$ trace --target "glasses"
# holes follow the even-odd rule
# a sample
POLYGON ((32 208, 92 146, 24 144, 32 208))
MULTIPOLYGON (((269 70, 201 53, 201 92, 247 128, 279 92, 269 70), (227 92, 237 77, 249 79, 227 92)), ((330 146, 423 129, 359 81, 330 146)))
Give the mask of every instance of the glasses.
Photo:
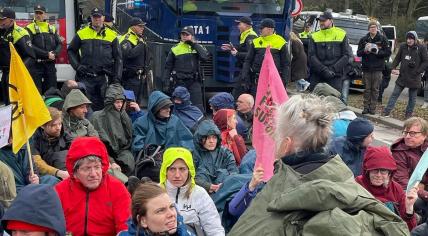
POLYGON ((93 167, 89 166, 81 167, 78 169, 86 174, 91 173, 93 169, 96 173, 97 172, 102 170, 102 165, 97 165, 95 166, 91 166, 93 167))
POLYGON ((370 171, 374 174, 379 174, 379 173, 383 175, 385 175, 389 174, 390 171, 386 169, 375 169, 370 171))
POLYGON ((418 131, 420 132, 412 131, 402 131, 402 134, 405 138, 408 134, 410 137, 414 137, 423 132, 418 131))

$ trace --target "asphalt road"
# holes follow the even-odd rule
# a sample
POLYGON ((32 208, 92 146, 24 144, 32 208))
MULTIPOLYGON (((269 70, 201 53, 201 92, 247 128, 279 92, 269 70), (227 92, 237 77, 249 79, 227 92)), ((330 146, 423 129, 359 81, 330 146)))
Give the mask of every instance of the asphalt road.
POLYGON ((375 127, 374 132, 375 139, 373 143, 371 144, 374 146, 388 146, 388 147, 397 139, 401 136, 401 130, 391 128, 381 124, 374 124, 375 127))

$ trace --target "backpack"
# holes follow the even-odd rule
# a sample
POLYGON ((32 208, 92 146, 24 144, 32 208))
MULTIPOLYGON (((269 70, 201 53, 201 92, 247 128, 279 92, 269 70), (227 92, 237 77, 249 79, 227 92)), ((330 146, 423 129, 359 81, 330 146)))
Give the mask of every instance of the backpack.
POLYGON ((1 161, 0 162, 0 173, 2 173, 0 177, 0 205, 2 205, 6 208, 8 208, 16 196, 17 195, 14 175, 11 169, 6 164, 1 161))
POLYGON ((148 177, 153 181, 159 183, 159 179, 161 164, 162 166, 164 147, 161 145, 149 144, 138 153, 136 161, 135 176, 140 179, 143 177, 148 177))

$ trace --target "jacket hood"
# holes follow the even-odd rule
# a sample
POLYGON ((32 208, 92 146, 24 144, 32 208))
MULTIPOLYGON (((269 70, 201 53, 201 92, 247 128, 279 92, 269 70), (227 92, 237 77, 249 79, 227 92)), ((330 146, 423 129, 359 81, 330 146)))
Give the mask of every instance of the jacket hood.
MULTIPOLYGON (((23 222, 45 227, 56 231, 60 236, 64 236, 66 231, 65 219, 60 200, 56 192, 51 185, 39 184, 41 185, 31 184, 24 187, 19 193, 8 210, 6 212, 1 223, 5 229, 7 225, 7 222, 11 220, 23 222)), ((6 230, 10 235, 10 231, 6 230)))
POLYGON ((396 162, 388 148, 384 146, 382 147, 369 146, 366 150, 364 157, 363 164, 363 173, 365 173, 370 170, 379 169, 385 169, 393 171, 397 169, 397 167, 396 162))
POLYGON ((318 83, 315 87, 312 93, 318 96, 333 96, 339 98, 341 94, 341 93, 328 84, 326 83, 318 83))
POLYGON ((327 96, 325 99, 326 102, 329 102, 333 104, 337 112, 340 112, 348 109, 346 105, 343 101, 338 98, 334 96, 327 96))
POLYGON ((66 112, 71 108, 84 104, 91 104, 91 101, 78 89, 74 89, 66 96, 63 107, 63 112, 66 112))
POLYGON ((212 120, 203 120, 199 125, 197 129, 194 134, 194 141, 195 147, 199 148, 201 150, 205 150, 205 149, 201 143, 202 142, 202 138, 207 136, 210 135, 216 135, 218 139, 217 146, 217 148, 219 148, 221 144, 221 133, 217 126, 214 124, 212 120))
POLYGON ((189 170, 189 172, 191 179, 191 181, 192 189, 195 185, 195 177, 196 173, 191 152, 187 149, 180 147, 171 147, 166 150, 163 154, 163 160, 160 171, 160 184, 164 187, 166 187, 167 175, 167 169, 178 159, 182 159, 186 164, 189 170))
POLYGON ((106 92, 105 99, 104 101, 105 105, 111 105, 117 100, 125 100, 124 91, 123 87, 121 85, 117 84, 112 84, 107 88, 106 92))
POLYGON ((76 162, 77 161, 85 157, 92 155, 97 156, 101 158, 102 168, 102 172, 104 176, 109 168, 109 161, 107 151, 105 146, 99 138, 95 137, 77 137, 72 143, 67 154, 66 161, 66 167, 69 174, 73 179, 74 177, 73 172, 73 168, 76 162))
POLYGON ((233 97, 230 93, 224 92, 222 92, 215 95, 210 99, 209 98, 209 103, 213 108, 217 110, 224 109, 234 109, 235 105, 235 101, 233 97))
POLYGON ((182 100, 183 104, 186 104, 190 103, 190 94, 187 89, 187 88, 181 86, 177 86, 179 87, 176 87, 172 95, 173 98, 180 98, 178 99, 182 100))
POLYGON ((235 114, 235 110, 229 109, 222 109, 218 111, 217 111, 213 118, 215 124, 221 131, 228 130, 228 120, 235 114))
POLYGON ((162 103, 166 103, 164 104, 167 105, 167 103, 172 105, 172 102, 170 101, 170 97, 160 91, 153 91, 150 95, 148 101, 148 112, 151 113, 155 118, 155 115, 160 108, 160 106, 157 110, 158 106, 162 103))

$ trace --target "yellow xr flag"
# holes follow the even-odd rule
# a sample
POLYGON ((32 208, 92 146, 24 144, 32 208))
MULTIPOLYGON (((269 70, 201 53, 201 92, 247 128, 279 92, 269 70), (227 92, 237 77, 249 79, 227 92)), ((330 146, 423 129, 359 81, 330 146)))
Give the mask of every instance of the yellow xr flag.
POLYGON ((13 106, 12 111, 12 144, 13 152, 16 154, 19 150, 28 140, 34 133, 38 127, 51 120, 50 114, 27 69, 12 43, 9 42, 11 54, 9 80, 9 94, 10 102, 13 106))

